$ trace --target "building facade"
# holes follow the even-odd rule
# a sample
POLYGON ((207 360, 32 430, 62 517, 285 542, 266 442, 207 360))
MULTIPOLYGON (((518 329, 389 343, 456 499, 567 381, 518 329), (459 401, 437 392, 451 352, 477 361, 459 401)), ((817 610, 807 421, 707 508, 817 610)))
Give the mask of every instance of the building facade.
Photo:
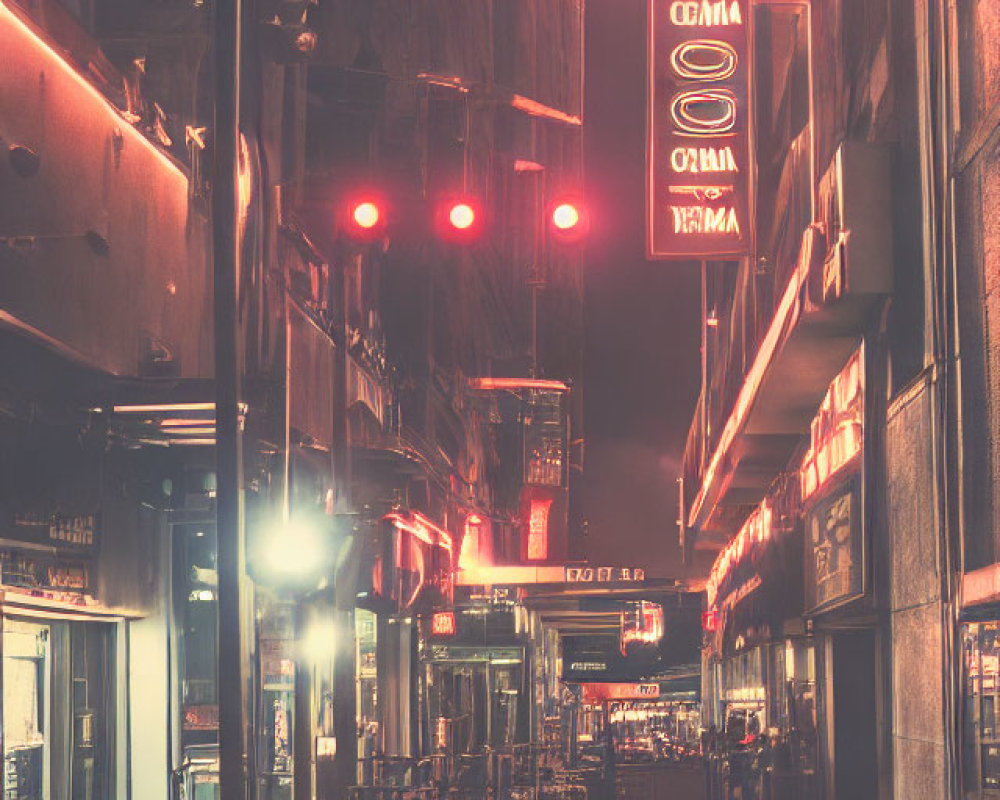
POLYGON ((684 455, 682 536, 687 548, 718 552, 707 581, 704 648, 705 722, 731 728, 730 760, 742 764, 750 716, 781 753, 771 777, 750 776, 757 789, 785 797, 985 797, 996 784, 992 736, 994 576, 992 371, 989 176, 995 136, 993 70, 996 8, 984 3, 842 2, 753 6, 755 164, 754 247, 746 259, 704 263, 703 389, 684 455))
MULTIPOLYGON (((224 675, 242 691, 246 779, 254 798, 343 797, 356 784, 456 780, 449 757, 525 743, 538 726, 533 693, 545 689, 552 645, 516 603, 455 586, 460 568, 564 562, 573 552, 577 522, 571 491, 579 472, 581 280, 578 245, 552 237, 545 220, 554 201, 582 192, 582 3, 463 3, 457 15, 436 6, 329 1, 245 5, 236 234, 243 536, 246 552, 241 675, 224 675), (476 237, 438 227, 444 202, 467 199, 482 221, 476 237), (359 199, 376 199, 383 219, 373 232, 360 231, 351 212, 359 199), (488 710, 458 745, 456 700, 488 710), (446 658, 432 644, 458 616, 453 632, 470 640, 446 658), (439 755, 431 776, 416 772, 418 760, 439 755), (469 631, 485 619, 489 636, 469 631)), ((219 653, 233 642, 218 614, 217 457, 212 255, 213 41, 209 3, 51 2, 0 3, 0 133, 8 152, 0 167, 0 336, 3 459, 0 477, 5 793, 19 797, 187 797, 218 780, 219 653)))

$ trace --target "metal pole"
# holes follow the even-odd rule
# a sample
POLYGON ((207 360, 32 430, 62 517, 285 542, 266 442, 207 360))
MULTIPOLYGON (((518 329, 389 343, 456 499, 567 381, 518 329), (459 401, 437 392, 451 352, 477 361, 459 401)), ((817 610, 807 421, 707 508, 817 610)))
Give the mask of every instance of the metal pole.
MULTIPOLYGON (((293 742, 293 800, 310 800, 313 795, 313 740, 312 697, 313 693, 312 664, 300 656, 296 661, 294 681, 293 742)), ((295 610, 296 620, 296 637, 300 643, 304 640, 307 627, 307 604, 304 598, 300 598, 295 610)))
POLYGON ((214 5, 215 89, 214 149, 212 191, 216 411, 218 586, 218 690, 220 790, 221 800, 245 800, 247 793, 245 766, 246 732, 244 718, 244 637, 242 633, 241 593, 244 568, 241 509, 242 461, 239 421, 241 363, 238 333, 237 300, 238 249, 237 234, 237 187, 239 140, 239 95, 241 0, 222 0, 214 5))
MULTIPOLYGON (((357 782, 358 748, 355 693, 356 665, 353 607, 343 608, 338 601, 333 612, 337 625, 338 638, 335 647, 333 683, 334 695, 333 723, 336 746, 331 772, 324 771, 324 781, 317 781, 316 794, 320 800, 338 800, 347 796, 348 788, 357 782)), ((334 295, 340 307, 333 377, 334 385, 332 462, 337 513, 351 512, 351 497, 352 473, 350 427, 348 418, 350 365, 351 358, 348 351, 349 327, 349 284, 347 272, 352 263, 360 268, 362 255, 344 247, 339 249, 333 271, 334 295)))

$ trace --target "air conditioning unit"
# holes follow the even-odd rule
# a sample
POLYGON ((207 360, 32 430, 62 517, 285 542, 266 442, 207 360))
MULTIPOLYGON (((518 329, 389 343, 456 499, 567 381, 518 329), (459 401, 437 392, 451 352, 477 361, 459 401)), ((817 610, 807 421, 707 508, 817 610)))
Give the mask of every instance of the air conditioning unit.
POLYGON ((819 184, 818 218, 825 230, 828 250, 822 264, 822 275, 812 282, 811 300, 818 305, 829 303, 848 297, 857 299, 891 293, 893 286, 892 216, 890 176, 890 152, 886 146, 857 142, 844 142, 838 148, 819 184))

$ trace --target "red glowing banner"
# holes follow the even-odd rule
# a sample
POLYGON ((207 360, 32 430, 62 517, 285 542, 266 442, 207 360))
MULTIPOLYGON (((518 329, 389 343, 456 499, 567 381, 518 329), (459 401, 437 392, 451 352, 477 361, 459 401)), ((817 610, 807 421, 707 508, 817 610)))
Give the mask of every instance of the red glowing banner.
POLYGON ((750 242, 748 199, 750 105, 749 101, 749 5, 746 0, 649 0, 649 85, 647 137, 647 248, 650 258, 685 259, 747 253, 750 242))
POLYGON ((658 683, 582 683, 581 688, 581 700, 586 704, 595 705, 606 701, 637 700, 645 699, 650 700, 660 699, 660 687, 658 683))
POLYGON ((801 494, 803 501, 808 500, 827 484, 829 480, 861 453, 864 439, 864 364, 862 347, 852 355, 848 362, 830 385, 823 401, 811 424, 810 435, 810 446, 804 457, 800 470, 801 494))
POLYGON ((454 612, 438 612, 433 614, 432 618, 431 631, 432 635, 439 636, 453 636, 456 632, 456 622, 454 612))
POLYGON ((550 509, 553 503, 552 499, 532 498, 530 506, 528 532, 527 555, 528 560, 544 560, 548 558, 548 525, 550 509))

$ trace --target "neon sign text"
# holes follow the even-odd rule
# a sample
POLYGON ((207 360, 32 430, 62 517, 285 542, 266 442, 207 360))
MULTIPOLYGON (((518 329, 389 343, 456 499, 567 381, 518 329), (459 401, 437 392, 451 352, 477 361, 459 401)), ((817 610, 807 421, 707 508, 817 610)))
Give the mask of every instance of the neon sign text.
POLYGON ((686 79, 711 81, 727 79, 735 73, 738 63, 738 57, 735 49, 729 43, 713 40, 691 40, 683 43, 674 48, 671 54, 671 67, 678 76, 686 79))
POLYGON ((676 0, 670 4, 670 20, 674 25, 685 26, 719 26, 742 25, 742 16, 739 2, 731 0, 680 0, 676 0))
POLYGON ((647 244, 650 257, 683 258, 745 254, 749 244, 749 215, 747 182, 749 173, 748 38, 744 5, 747 0, 649 0, 650 26, 650 95, 649 99, 647 244))
POLYGON ((739 225, 735 210, 731 208, 715 208, 704 206, 671 206, 675 233, 730 233, 739 234, 739 225))
POLYGON ((726 146, 721 148, 707 147, 676 147, 671 151, 670 162, 673 172, 694 174, 701 173, 707 173, 738 172, 739 170, 731 147, 726 146))
POLYGON ((731 91, 723 90, 690 90, 679 93, 672 100, 670 110, 674 126, 680 131, 698 136, 719 134, 731 131, 736 121, 736 100, 731 91))

